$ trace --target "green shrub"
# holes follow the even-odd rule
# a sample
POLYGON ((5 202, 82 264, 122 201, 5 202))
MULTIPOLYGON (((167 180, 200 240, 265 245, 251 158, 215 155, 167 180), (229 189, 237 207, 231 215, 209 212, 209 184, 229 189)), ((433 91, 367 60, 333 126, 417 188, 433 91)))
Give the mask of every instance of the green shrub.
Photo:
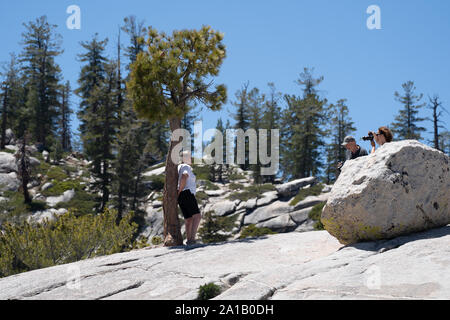
POLYGON ((192 168, 197 180, 211 180, 210 171, 210 166, 206 165, 198 166, 200 165, 193 164, 192 168))
POLYGON ((258 185, 252 185, 244 188, 243 191, 238 192, 234 192, 228 196, 228 199, 232 201, 237 200, 246 201, 250 199, 257 198, 255 199, 261 198, 263 193, 276 190, 275 186, 271 184, 267 183, 268 184, 258 185))
POLYGON ((229 184, 229 188, 232 190, 243 190, 245 188, 244 185, 237 183, 232 182, 232 183, 229 184))
POLYGON ((47 209, 48 207, 45 202, 33 200, 30 204, 25 204, 23 194, 20 192, 8 191, 4 191, 3 196, 9 200, 5 201, 0 201, 0 225, 4 222, 11 222, 17 223, 22 221, 28 217, 30 213, 37 211, 41 211, 47 209))
POLYGON ((206 193, 202 191, 198 191, 197 193, 196 191, 196 196, 195 196, 198 202, 199 206, 203 204, 203 202, 208 200, 209 198, 209 197, 206 193))
POLYGON ((75 195, 70 201, 62 203, 57 204, 55 208, 65 208, 72 211, 78 216, 88 214, 92 214, 97 207, 98 203, 96 200, 96 196, 83 190, 78 190, 80 191, 75 191, 75 195))
POLYGON ((51 166, 45 174, 46 175, 48 176, 49 180, 52 180, 61 181, 69 177, 67 174, 61 167, 57 166, 51 166))
POLYGON ((80 181, 76 180, 70 180, 66 181, 55 181, 53 186, 41 192, 44 196, 48 197, 49 196, 57 196, 61 195, 66 191, 74 189, 76 191, 82 191, 84 187, 84 186, 80 184, 80 181))
POLYGON ((208 180, 204 180, 205 182, 205 190, 219 190, 220 188, 212 182, 208 180))
POLYGON ((276 232, 275 232, 270 229, 265 227, 263 228, 259 228, 257 227, 253 224, 247 226, 243 229, 239 238, 242 239, 256 237, 260 237, 265 235, 276 234, 276 232))
POLYGON ((320 195, 324 186, 323 184, 317 184, 305 189, 300 189, 297 195, 291 200, 289 204, 292 206, 294 206, 299 202, 305 199, 306 197, 311 196, 316 196, 320 195))
POLYGON ((151 181, 151 190, 163 191, 162 190, 164 189, 165 179, 165 175, 163 174, 159 174, 161 175, 156 175, 148 176, 144 177, 144 181, 151 181))
POLYGON ((221 293, 221 287, 213 283, 209 283, 199 287, 197 300, 209 300, 217 296, 221 293))
POLYGON ((133 249, 140 249, 145 248, 149 246, 148 242, 148 238, 143 236, 140 237, 134 241, 133 245, 133 249))
POLYGON ((152 245, 159 245, 163 243, 163 241, 161 237, 157 236, 153 236, 151 241, 152 245))
POLYGON ((321 214, 326 203, 321 203, 316 205, 315 205, 310 212, 308 216, 309 216, 309 218, 315 221, 314 226, 315 229, 318 230, 324 230, 324 227, 321 221, 321 214))
POLYGON ((222 242, 227 240, 229 236, 219 233, 222 232, 230 232, 234 227, 237 219, 237 215, 234 215, 226 217, 222 217, 214 216, 211 211, 205 213, 204 217, 204 221, 201 228, 199 228, 198 233, 203 243, 209 243, 222 242))
POLYGON ((0 233, 0 277, 61 264, 69 263, 98 256, 122 252, 130 248, 137 226, 130 222, 134 213, 126 214, 117 226, 117 211, 106 209, 103 213, 96 215, 85 215, 81 217, 77 217, 70 211, 53 221, 46 220, 40 224, 32 224, 27 222, 17 225, 7 223, 3 225, 3 233, 0 233))
POLYGON ((242 174, 238 173, 231 173, 228 177, 229 181, 239 180, 246 179, 246 176, 242 174))
POLYGON ((10 149, 6 149, 6 148, 2 150, 1 151, 1 152, 10 153, 11 154, 15 154, 15 151, 10 149))

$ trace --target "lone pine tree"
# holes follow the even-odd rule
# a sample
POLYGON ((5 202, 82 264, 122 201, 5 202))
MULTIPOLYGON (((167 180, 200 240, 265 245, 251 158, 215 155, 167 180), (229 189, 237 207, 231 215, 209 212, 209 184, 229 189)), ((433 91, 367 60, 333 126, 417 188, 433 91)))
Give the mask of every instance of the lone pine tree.
POLYGON ((418 124, 426 119, 418 116, 420 110, 425 104, 420 102, 424 94, 415 94, 416 88, 413 81, 408 81, 402 85, 404 92, 402 95, 396 91, 394 95, 397 101, 398 101, 404 106, 399 112, 392 124, 392 130, 398 139, 404 140, 409 139, 422 140, 421 132, 427 131, 424 127, 420 127, 418 124))
MULTIPOLYGON (((127 85, 129 95, 139 116, 154 122, 164 122, 168 120, 172 133, 176 130, 181 128, 181 120, 188 111, 188 106, 193 102, 201 103, 213 110, 219 110, 226 99, 226 86, 217 84, 212 90, 213 77, 218 75, 220 67, 226 55, 222 34, 213 30, 207 25, 198 30, 186 30, 174 31, 171 35, 149 28, 146 43, 146 51, 139 53, 136 60, 131 66, 130 78, 127 85)), ((181 245, 183 240, 180 229, 177 208, 177 161, 172 161, 172 154, 175 160, 179 160, 178 146, 181 142, 181 138, 177 141, 171 140, 166 161, 166 173, 163 200, 165 246, 172 246, 181 245)))

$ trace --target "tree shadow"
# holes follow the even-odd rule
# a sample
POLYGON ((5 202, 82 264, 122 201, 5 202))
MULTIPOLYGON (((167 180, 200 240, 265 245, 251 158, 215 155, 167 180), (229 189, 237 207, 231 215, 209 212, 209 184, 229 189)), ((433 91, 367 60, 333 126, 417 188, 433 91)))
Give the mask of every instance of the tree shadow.
POLYGON ((419 240, 423 240, 436 238, 440 238, 445 236, 450 235, 450 225, 447 226, 431 229, 428 230, 396 237, 397 238, 376 241, 366 242, 362 242, 345 246, 340 249, 341 250, 348 247, 356 248, 356 249, 368 251, 374 251, 382 253, 399 247, 407 243, 419 240))

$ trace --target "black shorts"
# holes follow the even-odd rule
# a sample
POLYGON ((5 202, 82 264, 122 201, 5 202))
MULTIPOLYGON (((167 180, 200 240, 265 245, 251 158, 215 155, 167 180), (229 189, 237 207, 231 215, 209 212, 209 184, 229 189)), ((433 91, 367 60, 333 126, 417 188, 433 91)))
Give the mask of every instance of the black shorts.
POLYGON ((200 212, 197 201, 195 197, 196 196, 191 193, 191 191, 187 189, 181 192, 178 197, 178 203, 185 219, 190 219, 193 215, 201 213, 200 212))

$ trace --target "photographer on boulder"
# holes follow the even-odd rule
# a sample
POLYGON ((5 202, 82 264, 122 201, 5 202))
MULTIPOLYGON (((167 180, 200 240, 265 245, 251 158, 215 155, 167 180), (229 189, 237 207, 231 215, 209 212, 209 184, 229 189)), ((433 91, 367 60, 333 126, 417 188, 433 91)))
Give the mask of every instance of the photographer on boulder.
POLYGON ((370 140, 372 148, 371 153, 375 153, 376 147, 375 141, 378 145, 382 146, 386 143, 392 142, 393 138, 392 131, 391 133, 390 129, 385 126, 383 126, 379 128, 377 133, 373 132, 374 131, 369 131, 368 135, 369 136, 361 138, 365 141, 366 141, 370 140))
MULTIPOLYGON (((351 136, 344 137, 344 141, 341 145, 347 149, 346 152, 346 161, 348 160, 352 160, 358 158, 358 157, 367 156, 368 154, 367 150, 359 146, 356 142, 355 138, 351 136)), ((341 169, 344 163, 345 162, 339 162, 338 167, 339 171, 341 169)))

